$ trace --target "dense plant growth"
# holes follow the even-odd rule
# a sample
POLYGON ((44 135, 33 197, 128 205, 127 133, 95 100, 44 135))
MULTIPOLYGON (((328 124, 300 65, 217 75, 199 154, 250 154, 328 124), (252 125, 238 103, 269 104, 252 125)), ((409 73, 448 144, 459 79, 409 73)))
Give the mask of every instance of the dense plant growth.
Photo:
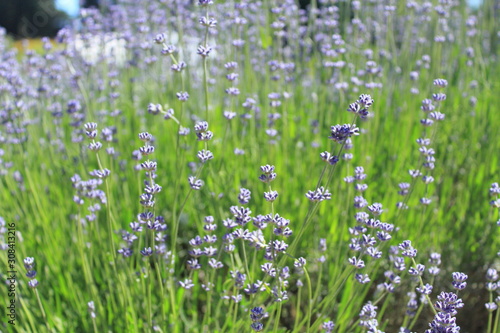
POLYGON ((2 194, 0 205, 0 256, 7 288, 0 289, 0 299, 12 300, 9 271, 16 271, 14 327, 6 315, 0 330, 27 332, 459 332, 499 332, 498 256, 500 124, 498 41, 499 37, 498 8, 489 0, 475 12, 460 1, 314 1, 306 12, 292 0, 280 1, 121 1, 103 11, 85 9, 73 26, 61 30, 55 40, 44 39, 41 50, 16 50, 6 36, 1 36, 0 89, 0 183, 2 194))

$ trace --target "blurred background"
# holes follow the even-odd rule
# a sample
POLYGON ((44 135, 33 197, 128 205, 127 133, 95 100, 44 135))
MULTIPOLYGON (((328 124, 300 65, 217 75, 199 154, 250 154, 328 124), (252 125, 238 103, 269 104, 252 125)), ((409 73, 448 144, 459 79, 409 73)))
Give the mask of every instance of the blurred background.
MULTIPOLYGON (((70 19, 78 15, 81 8, 99 7, 105 8, 116 1, 114 0, 13 0, 0 0, 0 26, 6 29, 7 33, 16 39, 31 38, 46 36, 51 37, 55 36, 58 30, 69 23, 70 19)), ((471 7, 479 7, 483 0, 460 0, 467 1, 471 7)), ((311 0, 299 0, 301 7, 305 8, 310 4, 311 0)))
POLYGON ((74 17, 78 15, 80 8, 97 7, 109 4, 112 1, 106 0, 14 0, 0 0, 0 26, 6 29, 7 33, 16 39, 25 38, 34 38, 44 36, 54 37, 58 30, 67 24, 74 17))

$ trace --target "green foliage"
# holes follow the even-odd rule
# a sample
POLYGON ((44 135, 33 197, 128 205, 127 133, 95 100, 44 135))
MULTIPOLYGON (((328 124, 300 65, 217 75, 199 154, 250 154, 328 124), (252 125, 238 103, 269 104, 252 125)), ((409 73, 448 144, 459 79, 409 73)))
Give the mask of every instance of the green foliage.
MULTIPOLYGON (((241 96, 230 100, 224 92, 229 85, 222 70, 208 76, 217 80, 210 86, 203 78, 203 62, 193 62, 182 76, 170 73, 171 58, 163 57, 147 66, 121 66, 103 61, 86 68, 83 56, 61 57, 62 80, 42 79, 52 89, 63 89, 61 96, 26 97, 31 107, 15 114, 14 125, 33 120, 26 128, 28 140, 18 145, 1 141, 2 159, 13 163, 0 178, 0 215, 8 222, 15 222, 17 234, 16 252, 18 274, 16 331, 6 324, 0 330, 26 332, 151 332, 156 325, 162 332, 249 332, 249 309, 263 305, 270 316, 263 321, 267 332, 299 332, 316 332, 327 318, 336 322, 336 332, 366 332, 356 324, 363 304, 380 296, 376 288, 390 267, 388 261, 365 260, 372 282, 362 286, 353 279, 353 269, 348 265, 350 230, 355 225, 353 201, 358 192, 343 180, 359 165, 366 169, 368 189, 363 195, 370 203, 381 202, 386 210, 380 219, 396 226, 390 246, 410 238, 418 253, 417 262, 426 264, 431 251, 442 253, 442 272, 434 282, 433 301, 440 290, 450 290, 450 272, 461 271, 470 275, 469 287, 460 295, 466 304, 457 321, 472 331, 487 331, 471 325, 475 321, 485 322, 484 305, 488 300, 483 288, 485 270, 495 263, 500 243, 496 223, 498 211, 490 207, 489 185, 499 181, 499 150, 500 63, 493 55, 494 49, 482 53, 484 40, 468 37, 465 25, 458 26, 454 43, 426 43, 412 48, 412 32, 389 19, 387 33, 360 47, 348 40, 350 51, 336 58, 353 65, 335 69, 322 67, 327 58, 318 49, 303 59, 298 52, 289 58, 280 51, 284 41, 276 37, 266 22, 258 27, 255 44, 241 48, 221 48, 217 58, 207 58, 208 65, 222 68, 226 61, 237 60, 241 96), (307 258, 306 272, 299 276, 303 286, 296 286, 297 276, 290 280, 288 302, 274 304, 269 288, 258 296, 244 296, 240 304, 221 297, 234 295, 236 289, 228 271, 234 269, 247 273, 251 282, 259 278, 262 254, 237 239, 235 253, 219 255, 225 267, 218 271, 207 268, 207 258, 199 259, 205 270, 186 270, 190 238, 203 233, 203 219, 209 215, 215 218, 219 240, 225 233, 222 221, 231 216, 228 209, 236 204, 240 187, 252 190, 251 215, 277 213, 290 220, 294 234, 288 243, 296 243, 290 255, 307 258), (178 257, 174 265, 160 256, 143 258, 138 251, 155 244, 153 231, 145 229, 130 259, 116 254, 123 245, 121 235, 144 209, 139 202, 147 176, 134 169, 133 151, 144 145, 136 136, 145 130, 154 136, 155 153, 150 157, 158 163, 156 182, 164 188, 155 198, 154 213, 165 217, 169 245, 178 224, 178 238, 174 246, 178 257), (331 125, 352 123, 353 115, 345 110, 362 93, 370 93, 375 100, 367 120, 356 119, 362 135, 353 138, 353 161, 339 161, 328 187, 333 198, 318 205, 308 202, 304 194, 316 187, 325 164, 319 157, 320 152, 339 150, 328 138, 331 125), (421 167, 416 139, 423 135, 421 101, 439 90, 431 84, 435 78, 447 78, 446 99, 438 108, 447 118, 426 131, 436 152, 434 183, 426 186, 419 180, 414 183, 407 210, 397 210, 399 182, 412 182, 407 170, 421 167), (81 100, 86 121, 97 121, 99 130, 114 126, 117 132, 98 155, 87 150, 88 140, 74 143, 70 114, 55 119, 48 110, 55 101, 65 105, 74 98, 81 100), (72 199, 75 194, 70 178, 77 173, 87 180, 92 169, 111 169, 111 175, 101 187, 108 198, 94 221, 83 223, 89 204, 78 206, 72 199), (337 81, 349 82, 358 69, 366 67, 365 47, 370 47, 381 72, 368 79, 383 83, 383 88, 336 89, 326 82, 336 70, 337 81), (261 74, 248 60, 256 56, 254 47, 267 52, 267 59, 294 60, 297 76, 291 82, 273 81, 267 67, 261 74), (274 144, 265 132, 270 112, 267 95, 272 92, 290 93, 278 110, 282 117, 273 124, 278 133, 274 144), (205 184, 200 191, 191 191, 186 179, 195 173, 188 162, 197 162, 196 153, 209 148, 216 158, 197 169, 205 184), (278 177, 271 185, 280 195, 272 206, 261 195, 270 188, 258 180, 260 165, 275 164, 278 177), (149 102, 173 108, 180 124, 191 129, 190 136, 178 136, 179 123, 146 112, 149 102), (230 121, 222 116, 227 109, 242 114, 245 97, 255 98, 262 109, 248 120, 238 117, 230 121), (35 256, 41 306, 24 273, 21 259, 35 256), (207 143, 197 141, 192 129, 197 120, 207 120, 215 138, 207 143), (425 54, 433 58, 429 68, 420 68, 420 79, 411 81, 409 74, 425 54), (187 89, 192 97, 184 104, 175 98, 176 92, 187 89), (190 291, 179 287, 179 281, 191 278, 195 285, 190 291), (471 64, 464 50, 466 45, 477 51, 471 64), (88 301, 95 302, 95 321, 87 312, 88 301), (320 252, 317 246, 322 238, 327 239, 328 251, 320 252), (431 197, 432 203, 426 208, 418 203, 421 197, 431 197), (205 88, 209 91, 209 112, 206 116, 205 88), (209 282, 215 284, 209 293, 201 287, 209 282), (120 92, 118 99, 109 99, 110 92, 120 92), (103 149, 113 147, 117 154, 106 154, 103 149), (236 148, 245 150, 244 156, 233 153, 236 148), (109 116, 112 110, 122 110, 118 116, 109 116), (295 241, 303 225, 307 225, 301 237, 295 241), (21 181, 14 176, 16 170, 23 176, 21 181), (470 104, 471 97, 477 97, 477 105, 470 104), (393 56, 380 56, 382 50, 393 56), (120 81, 117 89, 110 83, 120 81), (326 262, 317 261, 324 254, 326 262)), ((378 303, 380 328, 393 333, 402 323, 407 300, 406 293, 415 287, 403 273, 404 281, 397 294, 384 294, 378 303)), ((434 314, 427 306, 412 329, 423 331, 434 314)), ((140 53, 126 50, 127 63, 159 52, 161 45, 140 53)), ((26 56, 13 66, 28 82, 31 69, 26 56)), ((485 19, 478 28, 491 34, 498 29, 493 20, 485 19)), ((409 20, 416 20, 415 14, 405 14, 405 6, 399 1, 395 12, 409 20)), ((293 259, 283 255, 279 262, 293 268, 293 259)), ((2 94, 2 103, 16 101, 11 95, 2 94)), ((189 48, 180 33, 178 48, 189 48)), ((249 32, 247 27, 235 34, 244 39, 249 32)), ((296 39, 285 42, 303 51, 296 39)), ((339 30, 352 31, 348 19, 339 30)), ((7 263, 7 252, 1 251, 0 260, 7 263)), ((1 288, 0 299, 7 299, 6 288, 1 288)), ((366 11, 363 20, 378 18, 366 11)), ((357 41, 359 31, 355 31, 349 37, 357 41)), ((428 25, 438 27, 436 16, 428 25)), ((58 48, 47 53, 61 55, 58 48)), ((387 258, 388 245, 381 248, 387 258)))

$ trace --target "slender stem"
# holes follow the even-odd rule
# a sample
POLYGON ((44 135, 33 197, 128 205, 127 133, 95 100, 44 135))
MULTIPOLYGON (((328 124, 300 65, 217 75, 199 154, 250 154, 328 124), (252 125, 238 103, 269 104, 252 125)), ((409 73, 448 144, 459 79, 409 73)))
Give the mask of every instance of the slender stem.
POLYGON ((493 328, 492 333, 497 333, 499 332, 498 328, 500 319, 500 311, 498 308, 496 311, 495 320, 493 328))
POLYGON ((245 242, 242 238, 241 240, 242 244, 242 250, 244 259, 245 269, 247 275, 249 280, 252 281, 251 278, 249 268, 247 257, 245 246, 245 242))
POLYGON ((160 305, 161 307, 162 320, 165 322, 167 321, 167 317, 166 319, 163 303, 164 291, 163 280, 161 274, 162 269, 160 266, 159 261, 155 261, 156 270, 158 282, 160 287, 160 293, 161 297, 160 298, 162 301, 160 305))
POLYGON ((416 323, 424 306, 423 305, 425 304, 421 303, 418 308, 416 313, 413 319, 408 327, 409 330, 411 330, 416 323))
POLYGON ((294 328, 295 328, 299 327, 300 311, 301 299, 301 295, 302 287, 299 286, 298 289, 297 294, 296 311, 294 324, 294 328))
MULTIPOLYGON (((332 291, 314 308, 318 311, 316 312, 321 312, 321 309, 326 307, 330 305, 331 302, 335 300, 341 288, 345 283, 347 279, 352 273, 355 269, 353 266, 348 267, 350 268, 345 269, 342 275, 338 278, 336 284, 331 289, 332 291)), ((320 324, 321 317, 317 317, 319 318, 316 320, 312 326, 313 330, 317 325, 318 327, 320 324)))
POLYGON ((320 290, 323 288, 321 279, 322 281, 323 265, 324 264, 320 263, 319 272, 318 276, 316 289, 313 296, 313 302, 314 302, 318 299, 320 290))
MULTIPOLYGON (((234 304, 234 308, 232 322, 233 324, 234 325, 235 325, 237 321, 238 307, 238 302, 237 304, 234 300, 233 302, 236 304, 234 304)), ((233 330, 236 328, 234 327, 233 325, 233 330)))
MULTIPOLYGON (((209 120, 209 107, 208 86, 208 76, 207 61, 207 57, 203 57, 203 61, 204 81, 205 105, 205 116, 207 123, 209 120)), ((209 27, 207 26, 205 31, 204 46, 206 49, 207 47, 208 37, 209 27)), ((206 12, 206 16, 207 22, 209 19, 208 10, 208 6, 206 12)))
POLYGON ((49 326, 45 311, 44 310, 39 294, 37 289, 35 287, 34 290, 37 300, 39 307, 41 311, 42 317, 47 328, 48 332, 51 332, 50 326, 49 326))
MULTIPOLYGON (((190 188, 184 200, 181 205, 178 213, 177 214, 177 218, 174 224, 174 227, 172 237, 172 245, 171 243, 172 251, 172 252, 175 257, 176 249, 176 245, 178 234, 178 232, 180 221, 181 216, 188 199, 193 191, 194 191, 193 188, 190 188)), ((204 166, 204 164, 202 164, 200 168, 198 170, 195 176, 197 180, 204 166)))
MULTIPOLYGON (((177 310, 177 303, 176 303, 174 291, 176 290, 174 287, 173 277, 172 279, 171 277, 170 282, 169 290, 170 288, 169 294, 171 305, 172 313, 172 317, 171 317, 174 322, 178 319, 177 310)), ((178 326, 180 325, 175 325, 174 323, 174 327, 176 327, 176 333, 178 330, 178 326)))
POLYGON ((94 333, 98 333, 98 331, 96 323, 95 317, 92 317, 92 320, 94 333))
POLYGON ((312 291, 312 286, 311 282, 310 277, 306 268, 304 266, 304 270, 308 287, 308 304, 307 323, 307 328, 306 332, 309 332, 311 327, 312 307, 313 307, 314 297, 312 291))
MULTIPOLYGON (((111 246, 113 262, 115 262, 116 258, 116 253, 113 239, 112 234, 113 236, 113 230, 111 214, 111 198, 108 179, 107 176, 104 181, 105 181, 106 191, 106 197, 107 201, 106 206, 107 217, 107 221, 109 236, 109 242, 111 246)), ((104 169, 100 159, 98 153, 96 153, 96 156, 99 168, 102 170, 104 169)))
POLYGON ((282 308, 282 301, 279 301, 277 306, 278 306, 276 313, 275 319, 274 321, 274 325, 273 332, 278 332, 280 320, 282 308))
MULTIPOLYGON (((432 306, 432 301, 427 293, 425 296, 426 300, 427 298, 428 303, 431 307, 434 314, 435 315, 437 315, 437 311, 433 305, 432 306)), ((420 285, 423 289, 424 285, 423 280, 421 276, 419 275, 418 277, 420 285)), ((417 266, 417 264, 414 258, 411 258, 412 262, 415 267, 417 266)))
POLYGON ((152 298, 151 294, 152 284, 151 269, 149 261, 149 257, 146 257, 147 261, 147 265, 148 269, 147 268, 148 282, 147 290, 148 310, 148 322, 151 330, 153 327, 153 322, 152 303, 152 298))
POLYGON ((207 123, 209 120, 209 106, 208 87, 208 76, 207 63, 207 59, 206 56, 203 60, 204 79, 204 83, 205 103, 205 116, 207 123))

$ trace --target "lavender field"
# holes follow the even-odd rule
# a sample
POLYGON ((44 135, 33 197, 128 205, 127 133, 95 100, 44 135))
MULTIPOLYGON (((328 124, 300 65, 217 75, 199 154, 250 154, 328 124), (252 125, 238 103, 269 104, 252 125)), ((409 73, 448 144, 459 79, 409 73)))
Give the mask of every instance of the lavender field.
POLYGON ((500 333, 500 112, 500 2, 486 0, 476 9, 461 0, 368 0, 313 0, 306 9, 293 0, 236 1, 120 0, 104 10, 87 9, 54 39, 43 39, 39 48, 18 48, 4 32, 0 34, 0 263, 2 314, 0 332, 350 332, 500 333))

